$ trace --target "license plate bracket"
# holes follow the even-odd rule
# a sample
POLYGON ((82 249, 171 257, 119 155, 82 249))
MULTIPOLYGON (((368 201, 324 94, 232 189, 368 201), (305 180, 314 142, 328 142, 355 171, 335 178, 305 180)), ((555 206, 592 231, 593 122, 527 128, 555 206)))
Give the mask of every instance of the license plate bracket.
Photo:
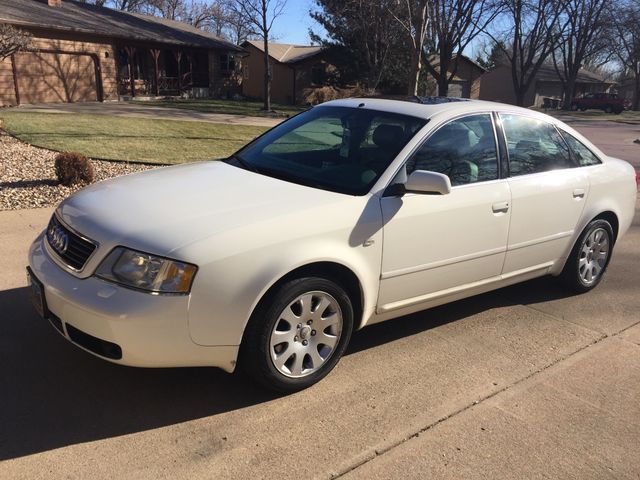
POLYGON ((48 312, 43 284, 37 279, 29 267, 27 267, 27 277, 30 293, 31 300, 37 312, 41 317, 46 319, 48 315, 48 312))

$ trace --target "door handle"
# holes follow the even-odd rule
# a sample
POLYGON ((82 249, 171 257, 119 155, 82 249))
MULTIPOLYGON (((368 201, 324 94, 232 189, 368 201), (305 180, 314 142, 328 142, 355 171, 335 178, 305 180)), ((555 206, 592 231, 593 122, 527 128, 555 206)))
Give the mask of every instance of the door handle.
POLYGON ((573 198, 584 198, 585 194, 585 190, 581 188, 578 188, 573 190, 573 198))
POLYGON ((504 213, 508 211, 509 207, 509 202, 497 202, 499 203, 494 203, 492 206, 492 211, 495 213, 504 213))

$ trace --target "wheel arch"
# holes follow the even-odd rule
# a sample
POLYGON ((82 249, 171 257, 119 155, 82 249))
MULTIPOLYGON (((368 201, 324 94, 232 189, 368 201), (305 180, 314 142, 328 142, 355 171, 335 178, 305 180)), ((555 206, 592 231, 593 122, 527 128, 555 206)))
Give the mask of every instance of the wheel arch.
POLYGON ((613 232, 613 244, 617 241, 619 229, 619 220, 617 215, 611 210, 607 210, 597 215, 590 220, 587 225, 596 220, 600 219, 605 220, 611 225, 613 232))
MULTIPOLYGON (((340 263, 333 261, 316 261, 295 268, 282 276, 270 285, 257 302, 251 312, 251 316, 267 302, 272 299, 275 293, 281 285, 291 280, 308 276, 318 276, 335 282, 345 289, 351 301, 354 312, 354 329, 358 329, 362 325, 363 321, 365 295, 363 286, 361 280, 352 269, 340 263)), ((244 329, 246 332, 246 323, 244 329)))

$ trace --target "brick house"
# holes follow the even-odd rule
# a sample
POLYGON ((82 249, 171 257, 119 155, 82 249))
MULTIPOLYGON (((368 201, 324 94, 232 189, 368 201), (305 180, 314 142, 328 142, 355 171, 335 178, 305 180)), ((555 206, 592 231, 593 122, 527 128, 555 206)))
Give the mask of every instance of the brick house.
MULTIPOLYGON (((455 97, 477 99, 479 95, 481 77, 486 73, 486 69, 464 55, 458 55, 457 67, 454 75, 449 84, 448 93, 448 97, 455 97)), ((426 94, 429 96, 437 95, 438 89, 437 83, 435 79, 431 74, 426 74, 426 94)), ((432 57, 431 65, 439 72, 440 69, 439 61, 434 57, 432 57)), ((453 64, 451 64, 448 71, 449 75, 453 72, 453 64)))
MULTIPOLYGON (((327 76, 334 67, 326 57, 326 49, 320 46, 269 43, 270 68, 272 73, 271 98, 273 102, 285 104, 295 104, 304 102, 304 93, 312 89, 321 87, 325 85, 327 76)), ((262 99, 264 94, 264 46, 262 41, 250 41, 243 42, 242 46, 247 53, 242 59, 242 94, 249 98, 262 99)))
POLYGON ((235 94, 239 88, 234 70, 229 70, 232 60, 242 49, 222 39, 183 23, 150 16, 119 11, 69 0, 0 0, 0 23, 10 24, 30 32, 33 36, 32 47, 27 51, 13 55, 0 63, 0 106, 28 103, 103 101, 145 95, 186 95, 202 97, 235 94))

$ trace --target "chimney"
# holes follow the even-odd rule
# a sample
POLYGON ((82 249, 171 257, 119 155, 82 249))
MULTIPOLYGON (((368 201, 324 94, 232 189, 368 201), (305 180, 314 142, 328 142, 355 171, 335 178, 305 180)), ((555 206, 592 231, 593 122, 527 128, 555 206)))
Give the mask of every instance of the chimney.
POLYGON ((57 8, 61 7, 62 3, 62 0, 48 0, 48 5, 51 7, 57 7, 57 8))

